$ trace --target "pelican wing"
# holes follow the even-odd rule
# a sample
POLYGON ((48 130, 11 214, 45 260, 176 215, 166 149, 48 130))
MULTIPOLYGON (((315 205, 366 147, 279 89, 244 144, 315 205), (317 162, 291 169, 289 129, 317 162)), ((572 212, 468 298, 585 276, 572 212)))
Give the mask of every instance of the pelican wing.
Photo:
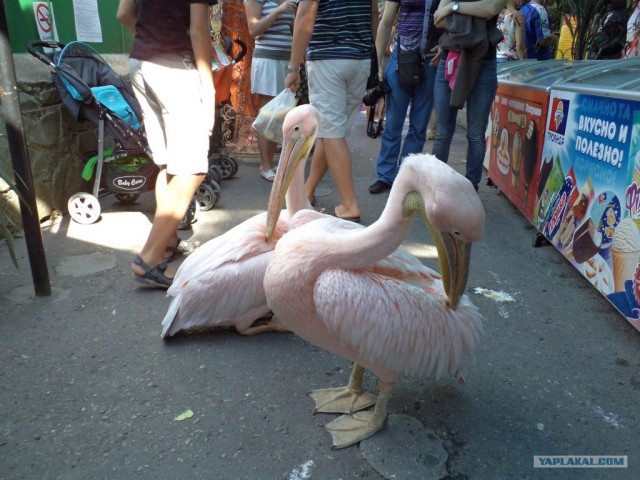
POLYGON ((167 292, 167 296, 174 297, 163 321, 162 338, 172 335, 180 330, 198 327, 225 326, 234 326, 240 330, 248 327, 257 319, 269 312, 263 286, 264 275, 269 259, 277 241, 287 229, 288 216, 283 211, 283 217, 279 222, 275 233, 270 242, 265 241, 266 223, 266 213, 256 215, 225 233, 205 243, 184 261, 177 271, 172 285, 167 292))
POLYGON ((400 270, 393 272, 387 268, 385 275, 372 270, 349 271, 334 269, 323 272, 315 284, 313 296, 318 315, 330 331, 367 363, 382 366, 388 370, 415 375, 433 375, 437 377, 463 370, 479 343, 482 328, 481 315, 465 296, 456 311, 446 307, 446 295, 439 278, 421 273, 413 274, 400 270))

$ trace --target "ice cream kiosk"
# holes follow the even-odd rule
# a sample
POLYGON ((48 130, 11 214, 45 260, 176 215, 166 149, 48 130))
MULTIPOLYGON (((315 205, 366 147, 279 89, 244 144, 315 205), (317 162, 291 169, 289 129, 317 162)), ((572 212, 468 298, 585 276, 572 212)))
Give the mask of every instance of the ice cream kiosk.
POLYGON ((539 182, 533 209, 533 224, 567 259, 603 295, 640 331, 640 58, 602 62, 599 66, 576 74, 567 81, 556 83, 551 87, 540 161, 533 175, 539 182))
POLYGON ((488 166, 489 178, 522 213, 532 224, 538 195, 539 166, 544 138, 551 84, 570 77, 580 71, 596 67, 596 61, 561 60, 508 62, 499 66, 498 74, 498 86, 489 121, 488 142, 488 166))

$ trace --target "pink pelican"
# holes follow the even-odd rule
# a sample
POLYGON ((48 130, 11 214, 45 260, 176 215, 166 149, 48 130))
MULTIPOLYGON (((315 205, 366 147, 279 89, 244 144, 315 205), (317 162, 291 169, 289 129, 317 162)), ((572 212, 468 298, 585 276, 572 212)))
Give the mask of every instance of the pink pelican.
MULTIPOLYGON (((393 384, 403 374, 425 376, 460 375, 470 362, 479 343, 482 330, 481 314, 463 293, 467 282, 471 243, 480 239, 484 228, 484 210, 477 194, 469 181, 432 155, 415 154, 405 158, 380 218, 367 228, 345 229, 337 219, 327 216, 310 222, 311 215, 304 210, 292 217, 289 230, 278 242, 267 267, 264 283, 268 304, 283 326, 311 343, 354 362, 349 385, 343 388, 318 390, 311 393, 317 412, 346 414, 329 423, 326 428, 332 435, 334 448, 346 447, 371 436, 383 427, 387 414, 387 405, 393 384), (441 275, 425 266, 407 268, 398 262, 399 246, 409 230, 415 213, 420 213, 431 231, 438 253, 441 275), (379 395, 377 399, 363 390, 362 381, 365 368, 374 373, 379 379, 379 395), (374 410, 359 411, 373 403, 374 410)), ((280 164, 269 201, 267 235, 275 231, 279 214, 295 165, 280 164)))
MULTIPOLYGON (((162 339, 181 330, 219 326, 234 326, 239 333, 249 335, 270 331, 284 330, 275 318, 266 324, 253 326, 254 322, 270 312, 264 292, 263 281, 268 261, 279 238, 287 231, 290 217, 299 210, 312 208, 304 192, 303 171, 299 180, 293 183, 286 195, 286 209, 274 225, 270 239, 266 239, 266 211, 254 216, 223 234, 204 244, 182 262, 166 295, 173 297, 163 322, 162 339)), ((309 105, 296 107, 288 113, 283 124, 283 143, 280 162, 287 163, 291 161, 305 163, 316 137, 320 114, 315 108, 309 105)))

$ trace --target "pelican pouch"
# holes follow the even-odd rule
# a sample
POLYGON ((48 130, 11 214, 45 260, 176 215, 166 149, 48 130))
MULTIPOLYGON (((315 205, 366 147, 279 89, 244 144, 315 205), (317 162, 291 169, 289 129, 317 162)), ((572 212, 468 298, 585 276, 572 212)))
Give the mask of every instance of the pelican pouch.
POLYGON ((414 87, 418 85, 422 82, 424 73, 423 64, 423 58, 420 49, 405 51, 401 51, 398 34, 397 57, 399 83, 404 87, 414 87))

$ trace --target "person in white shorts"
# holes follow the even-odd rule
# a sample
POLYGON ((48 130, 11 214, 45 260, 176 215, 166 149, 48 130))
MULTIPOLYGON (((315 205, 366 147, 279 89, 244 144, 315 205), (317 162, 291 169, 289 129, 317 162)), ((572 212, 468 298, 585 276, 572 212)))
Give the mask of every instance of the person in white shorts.
POLYGON ((215 92, 211 67, 211 42, 209 30, 209 4, 215 4, 217 0, 188 0, 182 3, 171 0, 120 0, 117 17, 125 26, 135 33, 129 66, 136 97, 141 105, 148 142, 154 162, 160 167, 155 186, 156 209, 150 233, 140 253, 135 257, 131 267, 135 280, 145 286, 167 289, 172 283, 175 272, 168 268, 167 262, 182 255, 191 253, 198 245, 180 239, 177 234, 177 228, 207 172, 209 137, 213 128, 215 107, 215 92))

